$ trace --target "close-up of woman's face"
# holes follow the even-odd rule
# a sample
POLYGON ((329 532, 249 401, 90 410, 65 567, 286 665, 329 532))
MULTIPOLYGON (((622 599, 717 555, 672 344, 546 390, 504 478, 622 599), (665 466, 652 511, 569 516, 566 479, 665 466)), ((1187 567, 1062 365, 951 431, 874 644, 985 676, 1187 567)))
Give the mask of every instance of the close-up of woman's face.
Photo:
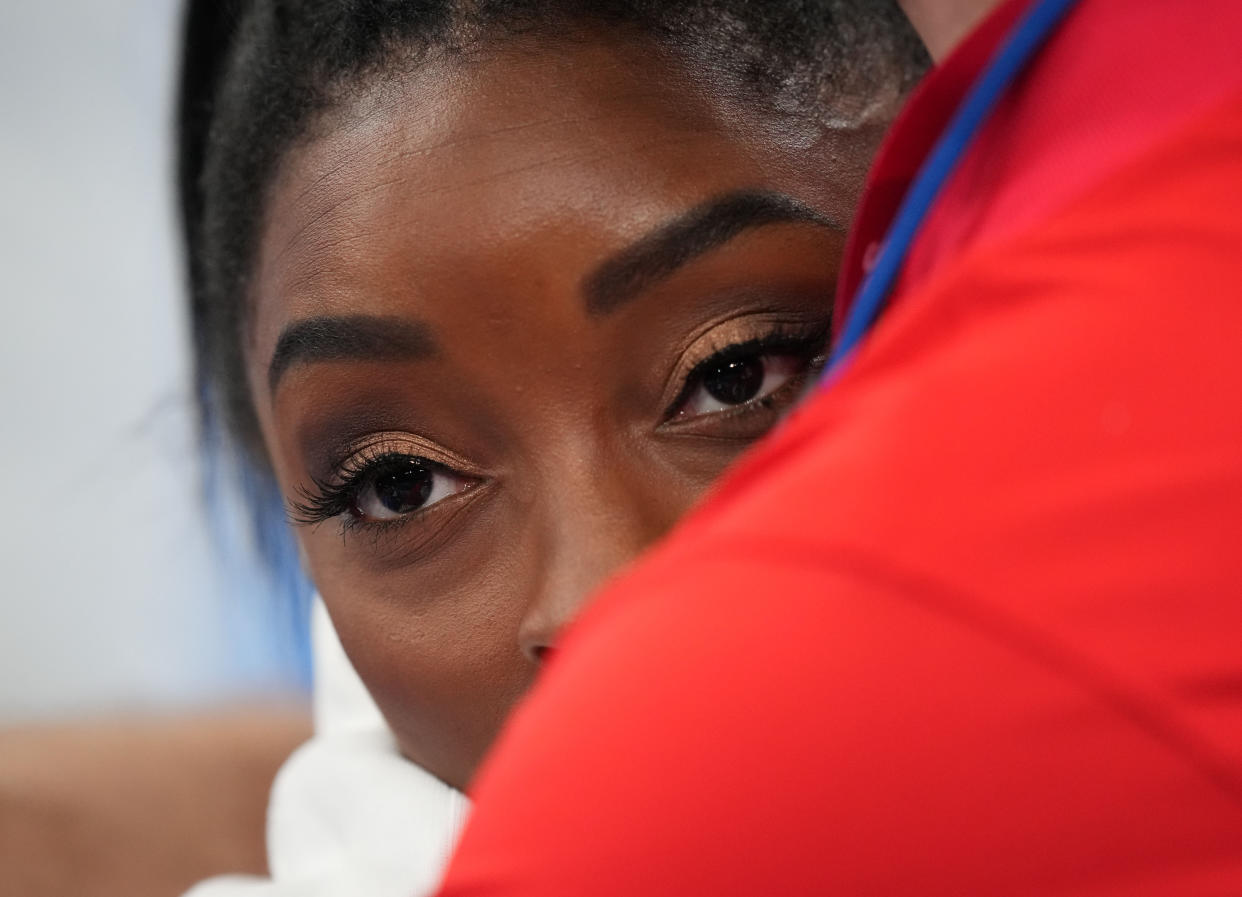
POLYGON ((397 735, 403 753, 452 785, 463 787, 566 624, 601 583, 668 530, 739 454, 771 429, 814 375, 826 346, 829 310, 846 229, 887 108, 815 134, 757 117, 695 82, 641 41, 584 38, 557 42, 516 39, 469 58, 447 56, 368 86, 325 114, 282 160, 268 199, 251 286, 246 372, 267 451, 293 518, 307 565, 352 661, 397 735))

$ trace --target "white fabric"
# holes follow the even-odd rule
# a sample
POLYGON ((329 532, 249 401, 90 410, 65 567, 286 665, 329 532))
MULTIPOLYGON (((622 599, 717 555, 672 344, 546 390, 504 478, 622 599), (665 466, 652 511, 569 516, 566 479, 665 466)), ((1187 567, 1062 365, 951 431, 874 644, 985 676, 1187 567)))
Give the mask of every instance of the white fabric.
POLYGON ((469 807, 466 797, 399 755, 392 734, 346 656, 322 604, 317 598, 311 615, 315 674, 314 703, 315 735, 283 764, 272 789, 267 826, 270 879, 245 876, 216 877, 192 888, 184 897, 418 897, 432 892, 439 881, 469 807))

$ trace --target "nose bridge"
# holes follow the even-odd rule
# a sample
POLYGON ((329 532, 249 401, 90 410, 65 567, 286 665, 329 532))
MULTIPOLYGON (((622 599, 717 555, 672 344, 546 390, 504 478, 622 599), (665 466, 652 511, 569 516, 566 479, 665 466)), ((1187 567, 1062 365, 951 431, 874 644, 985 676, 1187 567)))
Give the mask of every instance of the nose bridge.
POLYGON ((546 475, 540 522, 540 582, 529 602, 519 635, 522 649, 529 658, 537 659, 556 642, 557 635, 599 585, 662 534, 670 522, 650 476, 643 476, 636 459, 622 447, 576 446, 546 475))

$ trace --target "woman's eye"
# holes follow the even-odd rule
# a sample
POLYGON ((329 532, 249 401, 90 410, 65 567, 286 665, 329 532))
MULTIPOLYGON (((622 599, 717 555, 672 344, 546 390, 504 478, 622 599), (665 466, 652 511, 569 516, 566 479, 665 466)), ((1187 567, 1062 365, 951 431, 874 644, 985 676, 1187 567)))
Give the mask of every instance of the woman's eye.
POLYGON ((390 520, 425 509, 466 489, 469 484, 466 479, 456 476, 446 469, 428 464, 418 459, 386 465, 370 477, 357 492, 352 503, 351 512, 358 519, 369 521, 381 521, 390 520))
POLYGON ((807 367, 806 359, 797 356, 778 354, 754 354, 745 356, 710 361, 694 373, 694 382, 685 399, 673 414, 673 419, 687 419, 726 410, 765 398, 804 372, 807 367))

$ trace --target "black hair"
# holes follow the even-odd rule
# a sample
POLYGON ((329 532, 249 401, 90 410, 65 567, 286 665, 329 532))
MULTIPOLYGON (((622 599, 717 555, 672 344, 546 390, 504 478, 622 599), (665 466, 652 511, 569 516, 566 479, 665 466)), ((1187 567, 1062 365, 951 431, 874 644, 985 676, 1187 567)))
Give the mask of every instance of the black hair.
POLYGON ((625 29, 644 36, 732 91, 744 92, 757 109, 831 117, 833 103, 907 89, 928 65, 925 52, 892 0, 190 0, 185 21, 185 41, 178 121, 178 177, 188 264, 196 376, 202 423, 208 431, 226 431, 253 463, 266 466, 243 368, 242 350, 248 277, 259 237, 264 199, 281 158, 323 112, 393 68, 408 69, 431 51, 457 52, 517 33, 553 33, 577 26, 625 29))

